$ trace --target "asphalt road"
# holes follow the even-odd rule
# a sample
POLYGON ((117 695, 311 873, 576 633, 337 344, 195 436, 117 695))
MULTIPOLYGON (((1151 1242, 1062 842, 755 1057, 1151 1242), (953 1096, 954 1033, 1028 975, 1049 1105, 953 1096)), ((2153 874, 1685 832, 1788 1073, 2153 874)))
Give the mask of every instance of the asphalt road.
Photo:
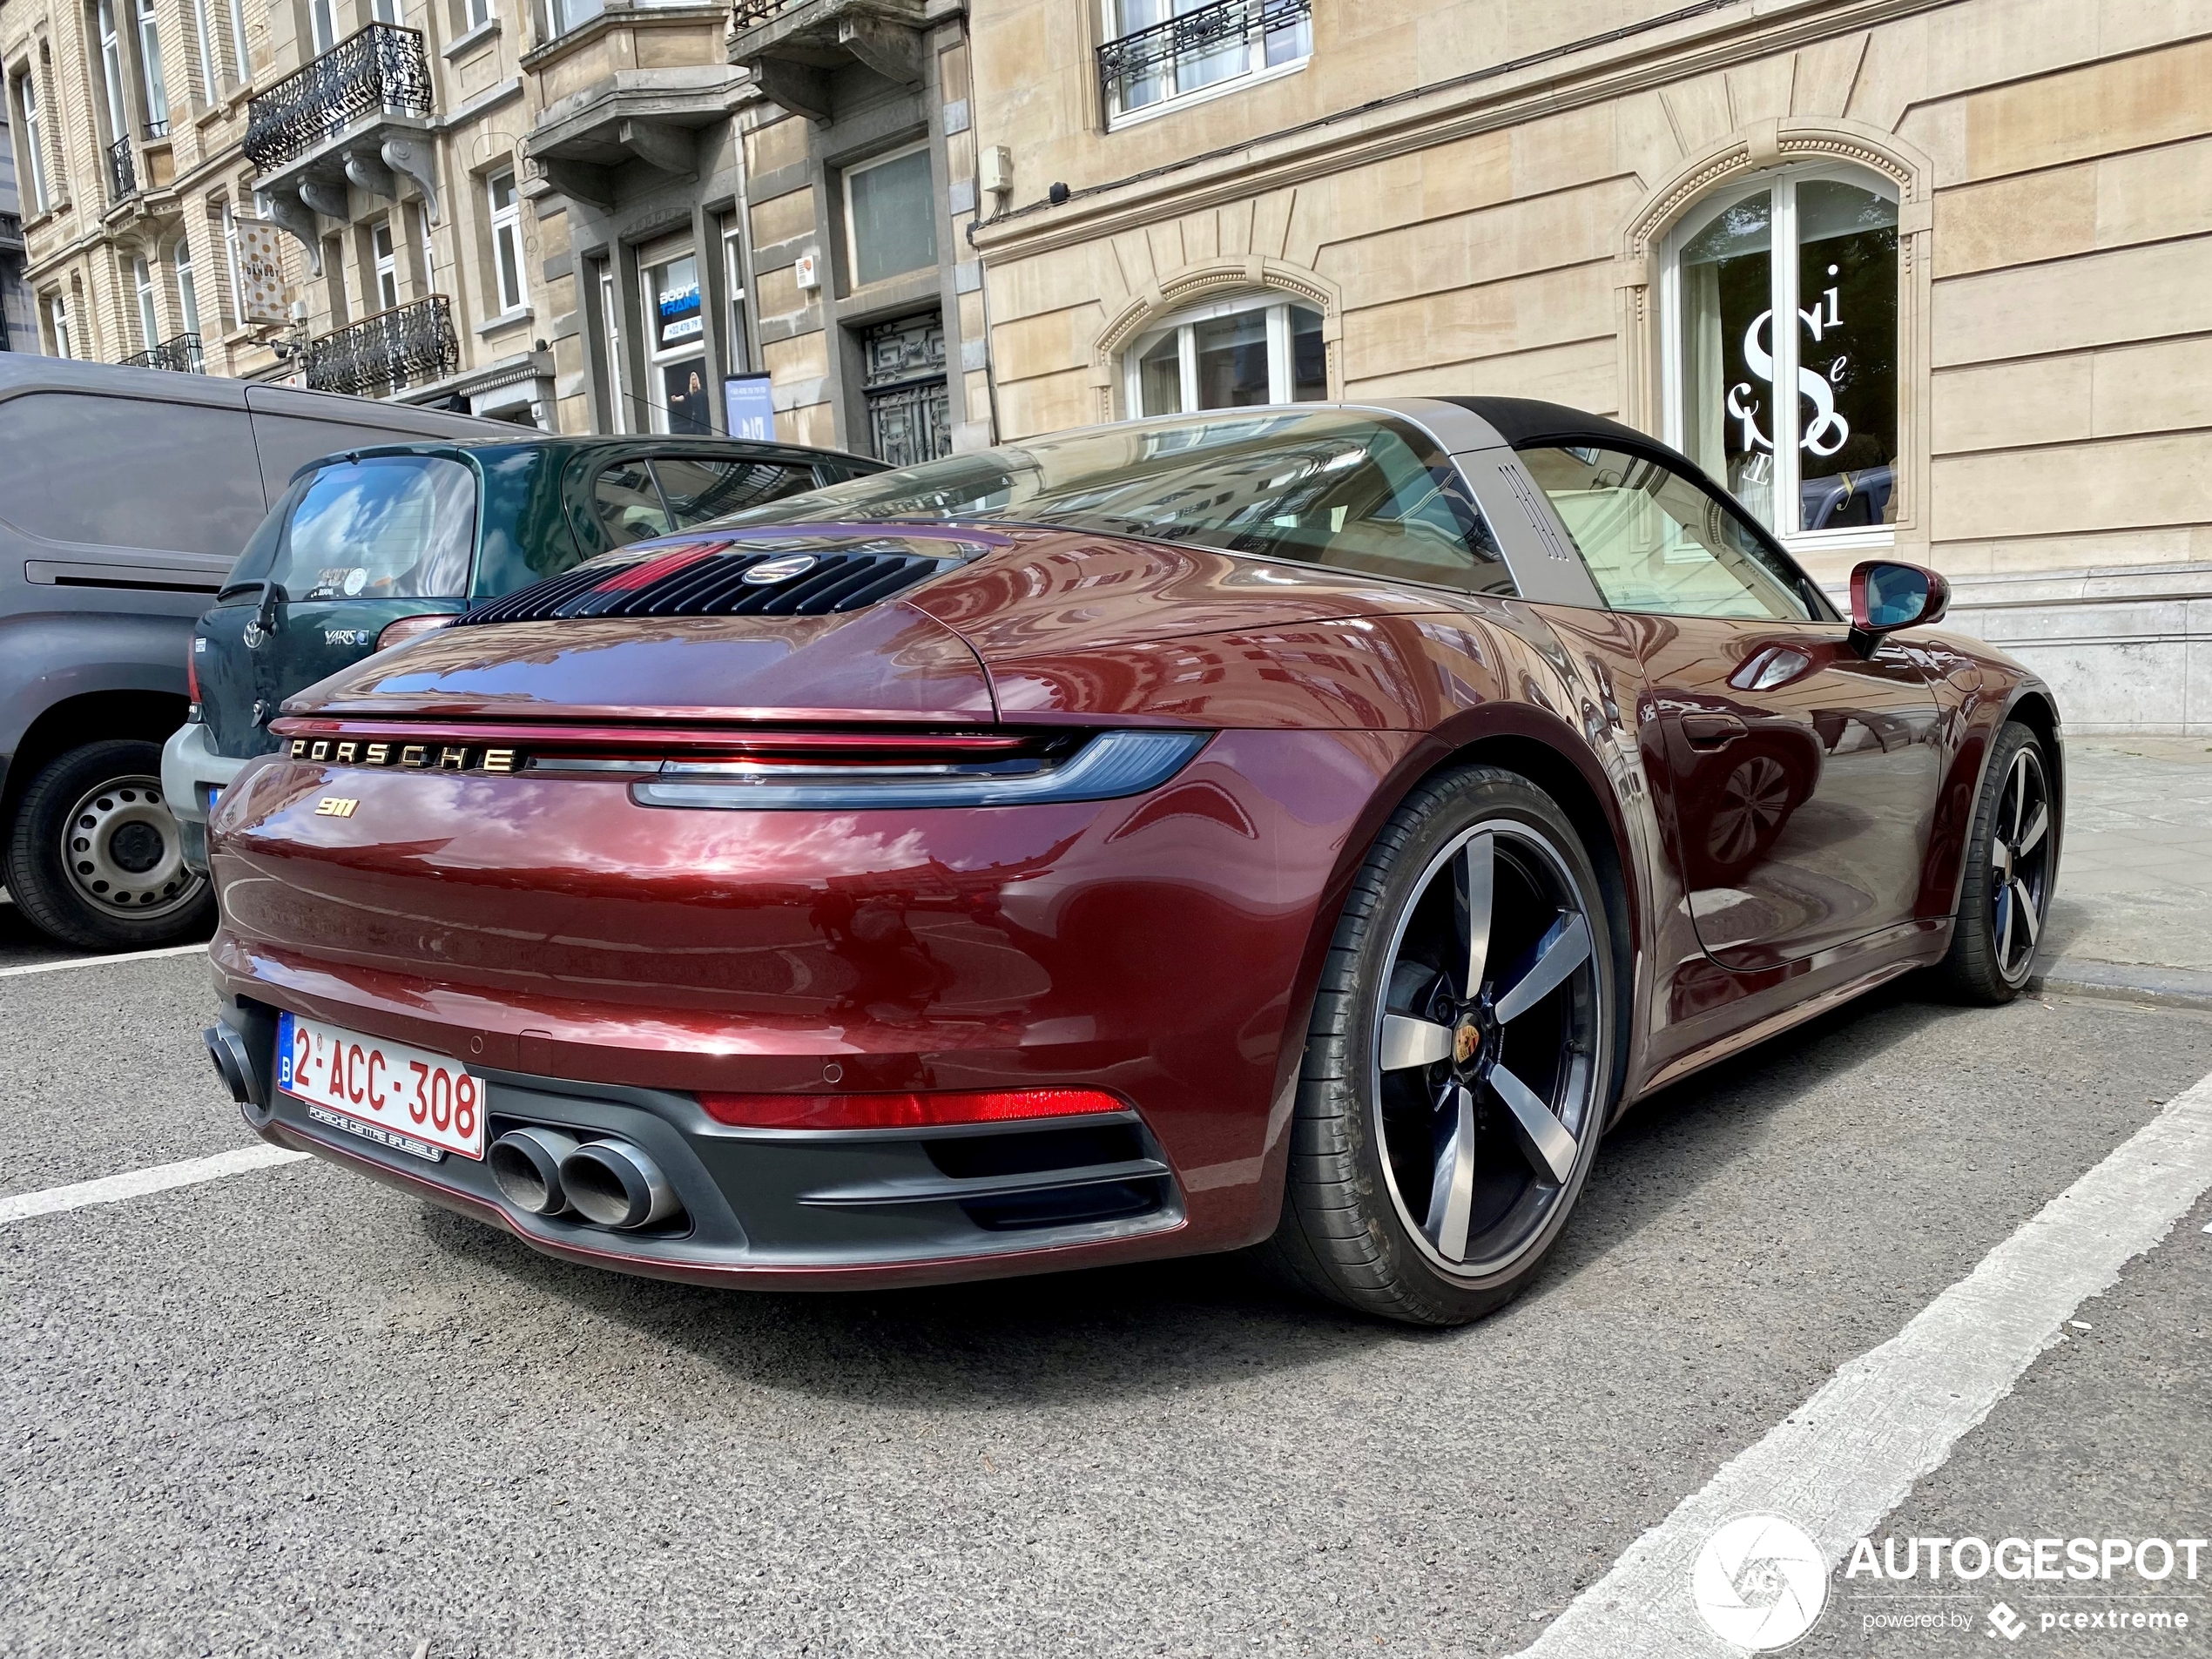
MULTIPOLYGON (((1278 1295, 1227 1259, 892 1296, 739 1296, 630 1281, 546 1260, 502 1236, 311 1161, 0 1225, 0 1654, 1491 1654, 1519 1650, 1638 1537, 1852 1359, 1885 1339, 2212 1066, 2212 1016, 2084 1000, 1969 1011, 1919 1003, 1910 990, 1880 994, 1652 1103, 1610 1140, 1566 1240, 1531 1295, 1480 1325, 1440 1336, 1380 1326, 1278 1295)), ((2206 1535, 2212 1506, 2212 1205, 2202 1199, 2160 1248, 2134 1262, 1884 1526, 1897 1533, 2206 1535)), ((209 1002, 204 961, 186 955, 0 978, 0 1197, 227 1150, 250 1140, 199 1052, 209 1002)), ((1871 1633, 1866 1586, 1843 1584, 1803 1652, 2040 1652, 2054 1637, 1993 1642, 1979 1626, 1992 1594, 1959 1600, 1971 1629, 1871 1633)), ((2156 1587, 2212 1629, 2211 1561, 2201 1584, 2156 1587)), ((2203 1641, 2145 1635, 2101 1644, 2129 1653, 2206 1652, 2203 1641)))

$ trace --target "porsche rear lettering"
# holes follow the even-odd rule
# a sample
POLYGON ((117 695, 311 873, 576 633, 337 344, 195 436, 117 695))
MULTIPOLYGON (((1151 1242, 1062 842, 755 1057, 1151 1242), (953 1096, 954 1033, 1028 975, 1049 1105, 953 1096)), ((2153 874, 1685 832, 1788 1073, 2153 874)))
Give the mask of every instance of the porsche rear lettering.
POLYGON ((290 739, 287 753, 289 759, 384 768, 452 771, 480 770, 490 773, 512 774, 521 765, 514 748, 327 740, 297 738, 290 739))

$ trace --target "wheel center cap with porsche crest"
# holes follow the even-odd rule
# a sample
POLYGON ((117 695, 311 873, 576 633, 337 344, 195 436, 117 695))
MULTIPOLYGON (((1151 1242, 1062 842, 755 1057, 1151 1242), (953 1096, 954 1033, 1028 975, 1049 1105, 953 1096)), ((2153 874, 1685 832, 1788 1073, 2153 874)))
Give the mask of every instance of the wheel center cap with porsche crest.
POLYGON ((1456 1067, 1466 1068, 1476 1059, 1481 1049, 1483 1039, 1480 1027, 1472 1017, 1462 1021, 1453 1033, 1453 1059, 1456 1067))

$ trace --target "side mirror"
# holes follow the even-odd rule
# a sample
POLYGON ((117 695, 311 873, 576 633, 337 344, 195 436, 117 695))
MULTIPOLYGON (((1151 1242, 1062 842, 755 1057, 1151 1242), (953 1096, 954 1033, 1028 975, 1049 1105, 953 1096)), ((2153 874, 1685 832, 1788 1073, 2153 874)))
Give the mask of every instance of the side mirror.
POLYGON ((1867 561, 1856 566, 1851 578, 1851 630, 1849 643, 1863 657, 1871 656, 1883 636, 1900 629, 1931 624, 1940 619, 1947 609, 1949 592, 1947 581, 1935 571, 1911 564, 1885 561, 1867 561))

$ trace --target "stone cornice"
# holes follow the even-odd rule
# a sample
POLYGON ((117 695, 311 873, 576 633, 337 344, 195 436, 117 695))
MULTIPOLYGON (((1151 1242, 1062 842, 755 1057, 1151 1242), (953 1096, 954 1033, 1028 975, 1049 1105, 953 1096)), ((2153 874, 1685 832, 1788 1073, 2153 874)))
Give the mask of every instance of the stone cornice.
POLYGON ((1955 3, 1957 0, 1743 1, 1561 47, 1466 82, 1374 109, 1324 117, 1271 137, 1101 187, 1058 208, 1035 203, 975 225, 970 239, 986 256, 1009 260, 1077 246, 1180 216, 1548 116, 1690 79, 1745 62, 1955 3))

